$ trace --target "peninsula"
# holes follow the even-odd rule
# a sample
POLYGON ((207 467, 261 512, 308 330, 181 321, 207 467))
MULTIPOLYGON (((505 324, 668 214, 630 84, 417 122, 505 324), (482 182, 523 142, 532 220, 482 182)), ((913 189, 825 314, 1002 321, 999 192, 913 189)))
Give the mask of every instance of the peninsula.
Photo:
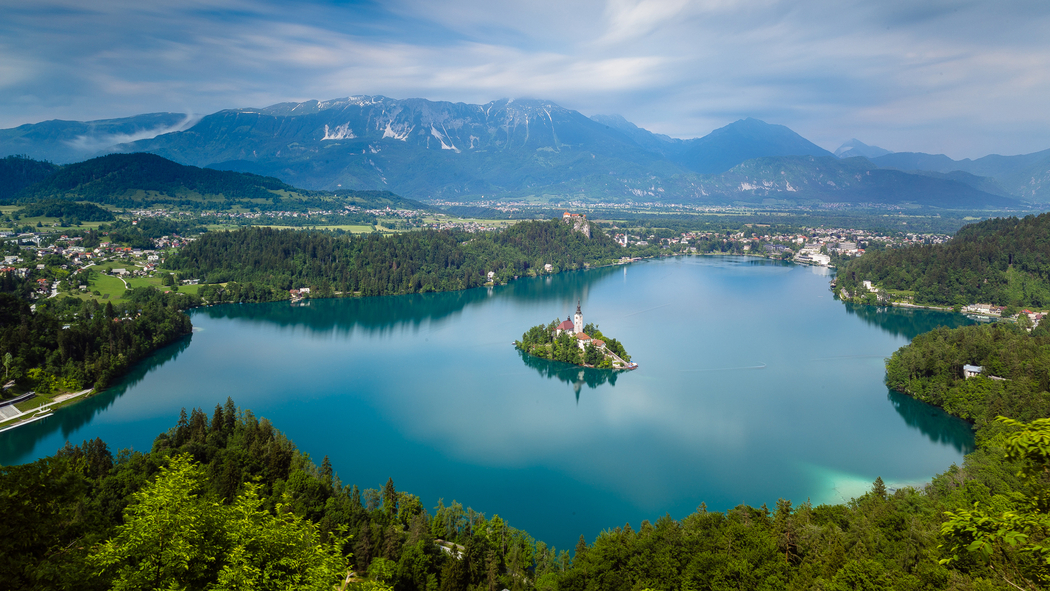
POLYGON ((522 340, 514 342, 515 347, 531 355, 546 359, 601 369, 617 369, 634 370, 638 364, 632 363, 622 344, 614 338, 604 336, 593 323, 585 325, 579 301, 574 316, 563 321, 556 319, 547 325, 538 325, 531 328, 522 335, 522 340))

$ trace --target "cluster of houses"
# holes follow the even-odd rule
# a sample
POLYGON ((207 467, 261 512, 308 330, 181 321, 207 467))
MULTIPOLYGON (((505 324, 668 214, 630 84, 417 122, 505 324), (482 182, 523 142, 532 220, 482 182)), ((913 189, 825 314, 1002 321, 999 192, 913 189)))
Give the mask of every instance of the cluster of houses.
POLYGON ((445 230, 459 229, 471 233, 494 231, 500 229, 502 225, 495 223, 491 224, 486 224, 475 221, 438 220, 430 224, 424 224, 422 227, 426 229, 445 230))
MULTIPOLYGON (((984 316, 1002 316, 1006 307, 990 304, 980 303, 965 306, 961 310, 965 313, 974 314, 984 316)), ((1026 315, 1032 322, 1032 327, 1036 326, 1044 318, 1045 314, 1041 312, 1037 312, 1026 309, 1019 311, 1019 315, 1026 315)))
MULTIPOLYGON (((118 246, 107 242, 93 248, 82 246, 83 238, 78 236, 37 234, 16 236, 10 233, 5 233, 9 241, 16 241, 23 253, 30 249, 38 260, 51 255, 59 255, 67 261, 60 267, 71 274, 104 261, 127 261, 126 267, 112 269, 107 272, 121 277, 150 275, 163 260, 159 250, 118 246)), ((5 255, 0 273, 12 273, 24 278, 36 271, 46 271, 45 265, 38 262, 28 263, 23 255, 5 255)), ((43 277, 39 277, 34 280, 36 284, 34 291, 38 297, 54 297, 58 292, 58 281, 43 277)), ((164 236, 153 241, 157 248, 176 248, 184 245, 189 241, 178 236, 164 236)), ((81 285, 80 290, 87 290, 87 285, 81 285)))

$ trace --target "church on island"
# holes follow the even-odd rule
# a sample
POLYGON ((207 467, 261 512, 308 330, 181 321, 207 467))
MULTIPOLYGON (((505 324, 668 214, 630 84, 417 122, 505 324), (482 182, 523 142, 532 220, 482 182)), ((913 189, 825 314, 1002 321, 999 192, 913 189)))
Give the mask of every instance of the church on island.
POLYGON ((568 318, 558 325, 553 336, 556 338, 563 333, 568 333, 570 336, 575 338, 580 349, 585 349, 586 345, 590 343, 605 351, 605 342, 599 339, 593 339, 583 332, 583 318, 579 299, 577 307, 574 317, 570 319, 568 318))
POLYGON ((582 366, 606 369, 628 370, 637 368, 637 364, 631 362, 629 356, 620 342, 614 338, 602 334, 595 325, 585 325, 593 334, 586 334, 581 305, 578 300, 575 315, 562 321, 556 318, 549 324, 542 324, 532 327, 522 335, 522 339, 513 343, 515 347, 530 355, 555 361, 560 361, 582 366))
POLYGON ((612 361, 612 367, 619 369, 637 369, 637 364, 626 361, 607 347, 604 340, 597 338, 593 338, 584 332, 584 324, 580 301, 578 300, 576 312, 572 318, 568 318, 557 326, 552 336, 555 339, 563 333, 567 333, 571 337, 575 338, 577 345, 581 350, 585 350, 588 344, 595 346, 607 357, 612 361))

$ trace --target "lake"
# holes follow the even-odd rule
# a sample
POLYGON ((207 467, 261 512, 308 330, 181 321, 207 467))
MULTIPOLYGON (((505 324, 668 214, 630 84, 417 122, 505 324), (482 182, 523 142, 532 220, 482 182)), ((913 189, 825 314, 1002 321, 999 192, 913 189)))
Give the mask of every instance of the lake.
POLYGON ((419 495, 427 508, 456 500, 490 516, 496 514, 559 549, 570 549, 582 533, 591 541, 601 530, 663 516, 684 517, 703 502, 713 511, 744 504, 773 506, 779 497, 799 502, 840 502, 866 491, 878 475, 890 486, 918 485, 962 459, 974 446, 970 426, 934 408, 889 391, 884 384, 884 358, 918 334, 940 325, 957 326, 970 322, 960 315, 930 311, 847 306, 833 299, 826 270, 750 258, 694 256, 664 259, 516 281, 507 286, 437 294, 309 301, 304 307, 286 303, 216 306, 192 311, 195 334, 155 354, 112 388, 40 422, 0 434, 0 464, 22 463, 52 454, 66 442, 102 437, 114 451, 125 446, 148 452, 153 438, 176 423, 181 408, 201 407, 208 414, 228 397, 271 421, 319 464, 326 453, 344 483, 379 489, 390 476, 398 489, 419 495), (579 299, 586 321, 621 341, 640 367, 631 373, 590 370, 524 356, 510 344, 531 326, 571 316, 579 299))

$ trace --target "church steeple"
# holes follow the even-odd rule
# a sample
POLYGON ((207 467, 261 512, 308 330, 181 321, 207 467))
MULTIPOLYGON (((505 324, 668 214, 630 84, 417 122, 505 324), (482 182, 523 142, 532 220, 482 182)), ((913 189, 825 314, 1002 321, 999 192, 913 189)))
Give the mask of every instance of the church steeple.
POLYGON ((577 310, 574 316, 574 333, 583 333, 583 318, 580 305, 580 301, 578 300, 577 310))

